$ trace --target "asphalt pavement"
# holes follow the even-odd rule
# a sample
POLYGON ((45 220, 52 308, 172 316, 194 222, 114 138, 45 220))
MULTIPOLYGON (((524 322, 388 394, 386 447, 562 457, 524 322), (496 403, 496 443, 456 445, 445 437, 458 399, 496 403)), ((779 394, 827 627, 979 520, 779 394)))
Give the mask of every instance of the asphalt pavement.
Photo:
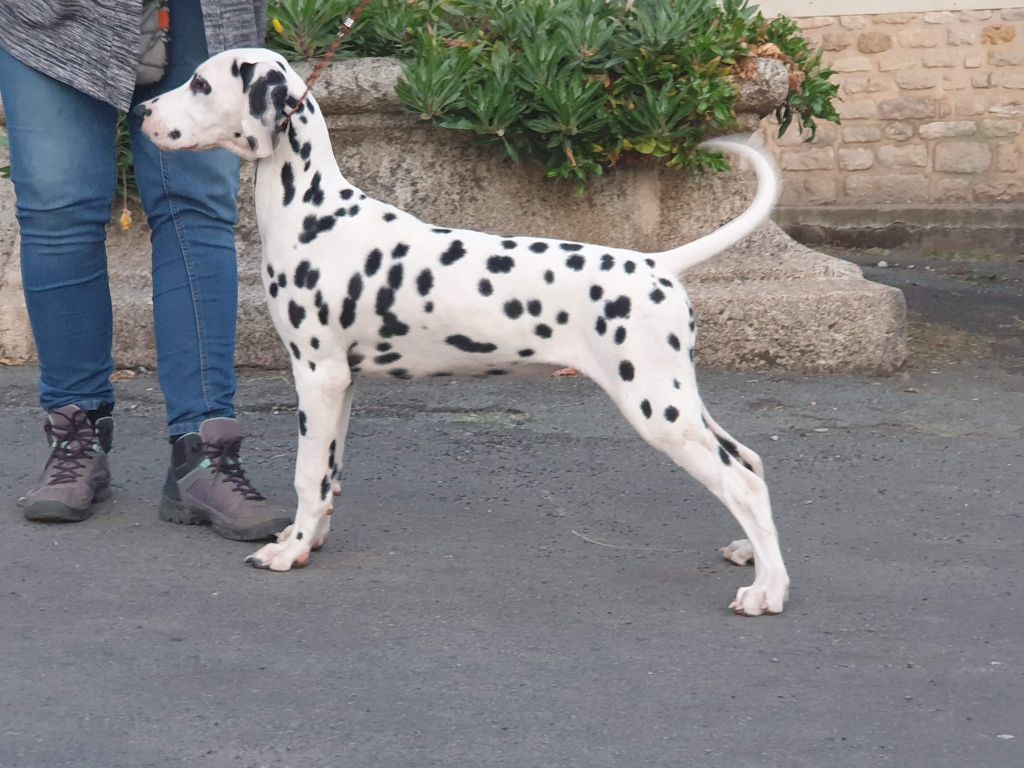
MULTIPOLYGON (((736 617, 726 606, 753 571, 725 563, 715 550, 741 533, 724 508, 685 473, 639 439, 598 389, 582 378, 359 383, 333 537, 307 568, 280 575, 242 565, 254 546, 156 520, 156 504, 168 457, 158 383, 151 373, 120 382, 114 449, 115 496, 85 523, 61 526, 26 523, 13 501, 36 477, 46 453, 32 367, 0 367, 0 428, 5 436, 0 485, 0 765, 4 768, 257 768, 518 768, 803 767, 1000 768, 1024 765, 1023 603, 1024 379, 1016 362, 980 352, 967 330, 935 357, 919 351, 905 372, 887 379, 700 373, 703 396, 719 423, 763 456, 793 586, 785 614, 774 617, 736 617)), ((265 493, 290 506, 295 422, 294 395, 284 373, 247 372, 239 390, 250 475, 265 493)))

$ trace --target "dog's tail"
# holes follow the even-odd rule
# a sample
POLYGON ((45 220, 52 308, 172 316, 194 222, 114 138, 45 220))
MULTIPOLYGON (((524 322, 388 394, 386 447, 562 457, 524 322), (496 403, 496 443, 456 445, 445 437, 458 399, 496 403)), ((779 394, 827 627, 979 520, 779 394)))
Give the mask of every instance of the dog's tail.
POLYGON ((716 150, 747 159, 754 168, 758 185, 754 199, 746 210, 738 217, 713 232, 672 250, 651 254, 658 266, 677 275, 694 266, 716 255, 750 234, 767 219, 776 204, 781 186, 778 173, 773 162, 760 151, 736 139, 716 139, 702 142, 701 148, 716 150))

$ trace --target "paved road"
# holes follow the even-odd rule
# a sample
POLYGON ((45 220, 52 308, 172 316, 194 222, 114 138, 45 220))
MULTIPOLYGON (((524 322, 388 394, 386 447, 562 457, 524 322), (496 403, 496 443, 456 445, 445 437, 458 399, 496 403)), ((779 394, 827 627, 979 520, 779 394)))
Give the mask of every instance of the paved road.
MULTIPOLYGON (((718 420, 764 455, 794 591, 784 616, 755 619, 735 617, 725 606, 752 572, 721 561, 715 551, 739 531, 715 500, 633 434, 589 381, 368 383, 359 390, 349 446, 346 492, 332 540, 307 569, 283 575, 254 570, 240 562, 253 547, 156 520, 154 503, 169 452, 160 430, 162 408, 153 376, 122 382, 115 445, 116 496, 89 522, 68 527, 28 524, 9 503, 34 477, 44 451, 31 368, 0 368, 0 426, 5 439, 0 524, 0 665, 0 766, 381 768, 706 766, 994 768, 1024 764, 1022 485, 1024 421, 1024 379, 995 367, 916 369, 894 378, 773 378, 703 373, 703 392, 718 420)), ((249 374, 241 385, 252 474, 267 494, 289 501, 294 417, 291 389, 282 375, 249 374)))

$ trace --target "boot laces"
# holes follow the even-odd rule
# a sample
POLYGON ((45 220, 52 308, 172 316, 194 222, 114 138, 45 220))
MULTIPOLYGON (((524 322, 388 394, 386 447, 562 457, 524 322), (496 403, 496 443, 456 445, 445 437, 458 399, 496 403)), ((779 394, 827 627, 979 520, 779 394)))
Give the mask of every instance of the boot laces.
POLYGON ((224 482, 230 482, 233 486, 232 490, 241 494, 246 500, 255 501, 262 501, 266 498, 251 485, 239 461, 239 456, 242 438, 202 444, 204 455, 209 461, 215 475, 221 476, 224 482))
POLYGON ((52 448, 50 460, 51 475, 47 485, 57 485, 74 483, 79 479, 89 460, 94 454, 92 427, 84 413, 77 413, 58 430, 52 423, 47 422, 43 427, 52 448))

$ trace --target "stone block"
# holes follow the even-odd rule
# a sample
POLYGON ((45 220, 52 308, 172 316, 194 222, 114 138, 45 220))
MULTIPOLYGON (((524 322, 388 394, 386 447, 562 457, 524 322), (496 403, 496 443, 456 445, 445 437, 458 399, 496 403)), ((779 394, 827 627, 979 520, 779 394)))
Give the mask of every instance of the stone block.
POLYGON ((780 160, 782 170, 791 171, 830 170, 835 169, 835 150, 831 147, 823 147, 819 148, 811 148, 800 150, 784 150, 781 154, 780 160))
POLYGON ((864 143, 880 141, 882 136, 882 131, 880 127, 876 125, 846 125, 842 127, 842 140, 846 143, 864 143))
POLYGON ((1001 142, 996 146, 996 159, 995 166, 997 171, 1003 173, 1016 173, 1020 170, 1021 148, 1019 144, 1011 141, 1001 142))
POLYGON ((998 24, 994 25, 989 25, 983 28, 981 35, 982 42, 987 45, 996 45, 1005 44, 1013 41, 1016 37, 1016 28, 1011 24, 998 24))
POLYGON ((935 171, 950 173, 980 173, 986 171, 992 166, 993 156, 990 147, 985 143, 973 141, 940 141, 935 145, 934 166, 935 171))
POLYGON ((853 200, 869 201, 873 204, 905 204, 929 200, 929 177, 922 174, 890 174, 886 175, 858 174, 845 178, 844 183, 847 196, 853 200))
POLYGON ((999 138, 1013 137, 1021 134, 1022 130, 1022 124, 1020 120, 1004 119, 984 119, 980 121, 980 127, 981 135, 986 137, 999 138))
POLYGON ((885 145, 878 147, 877 154, 879 165, 890 168, 913 167, 926 167, 928 163, 928 151, 926 146, 922 144, 908 144, 895 146, 885 145))
POLYGON ((876 31, 867 31, 860 33, 857 37, 857 47, 860 52, 867 54, 875 54, 892 49, 893 41, 892 35, 884 32, 876 31))
POLYGON ((913 137, 914 133, 914 126, 910 123, 899 121, 887 123, 882 129, 885 138, 895 141, 905 141, 913 137))
POLYGON ((871 149, 863 148, 839 148, 838 153, 839 167, 845 171, 853 171, 866 170, 872 168, 874 164, 874 153, 871 149))
POLYGON ((934 72, 915 70, 898 73, 895 78, 896 83, 901 90, 924 90, 934 88, 938 85, 938 74, 934 72))
POLYGON ((910 48, 935 48, 945 42, 945 36, 940 30, 932 29, 908 29, 899 31, 898 38, 900 43, 903 47, 910 48))
POLYGON ((934 117, 937 113, 937 107, 934 99, 923 97, 909 97, 903 97, 883 100, 878 103, 878 114, 881 118, 890 120, 911 119, 921 119, 934 117))
POLYGON ((977 124, 973 121, 943 121, 941 122, 926 123, 920 126, 918 130, 920 136, 925 139, 947 138, 969 136, 977 132, 977 124))

